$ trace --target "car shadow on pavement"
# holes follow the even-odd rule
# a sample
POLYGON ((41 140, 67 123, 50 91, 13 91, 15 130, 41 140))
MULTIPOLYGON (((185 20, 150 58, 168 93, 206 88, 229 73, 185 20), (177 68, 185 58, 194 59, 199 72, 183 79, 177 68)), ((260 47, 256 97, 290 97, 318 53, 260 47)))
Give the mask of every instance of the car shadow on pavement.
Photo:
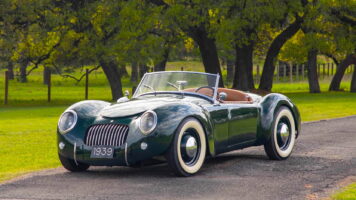
MULTIPOLYGON (((161 163, 157 164, 137 167, 123 167, 119 166, 107 167, 90 167, 88 171, 72 173, 68 172, 66 175, 81 177, 93 177, 97 176, 102 177, 111 177, 115 178, 132 177, 170 177, 174 176, 169 167, 167 163, 161 163)), ((207 158, 201 170, 202 172, 207 172, 216 168, 227 167, 234 164, 248 161, 259 162, 265 162, 268 158, 264 155, 249 154, 243 153, 230 152, 223 154, 219 155, 213 158, 207 158)))

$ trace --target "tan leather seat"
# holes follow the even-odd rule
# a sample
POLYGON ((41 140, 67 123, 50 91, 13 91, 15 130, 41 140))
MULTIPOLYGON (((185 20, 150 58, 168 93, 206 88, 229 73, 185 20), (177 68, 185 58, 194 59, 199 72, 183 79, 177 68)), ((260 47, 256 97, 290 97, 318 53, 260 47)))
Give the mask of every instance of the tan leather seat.
MULTIPOLYGON (((253 100, 249 95, 242 91, 238 90, 223 88, 218 88, 218 93, 223 92, 224 92, 227 94, 227 98, 223 101, 220 102, 222 103, 228 104, 247 103, 253 103, 253 100)), ((213 96, 212 91, 211 89, 206 88, 202 88, 202 89, 198 91, 198 93, 203 94, 207 96, 213 96)), ((184 91, 191 92, 195 92, 196 88, 186 88, 188 89, 184 89, 184 91)))
POLYGON ((223 101, 221 102, 224 103, 252 103, 252 98, 247 94, 246 93, 239 90, 230 89, 224 88, 218 88, 218 93, 223 92, 225 92, 227 94, 227 98, 223 101))

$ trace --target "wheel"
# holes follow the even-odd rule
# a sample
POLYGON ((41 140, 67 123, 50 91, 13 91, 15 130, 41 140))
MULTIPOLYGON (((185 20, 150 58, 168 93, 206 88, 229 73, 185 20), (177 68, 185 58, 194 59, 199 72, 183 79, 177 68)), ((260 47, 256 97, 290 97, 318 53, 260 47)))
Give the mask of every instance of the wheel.
POLYGON ((62 156, 59 154, 59 158, 64 168, 68 170, 68 171, 75 172, 79 172, 87 170, 89 167, 89 165, 82 163, 77 163, 73 160, 62 156))
POLYGON ((206 154, 206 138, 205 133, 199 121, 194 118, 187 118, 181 123, 177 129, 174 137, 173 142, 170 147, 166 154, 168 164, 175 174, 179 176, 190 176, 198 172, 202 166, 204 162, 206 154))
POLYGON ((295 144, 296 134, 294 117, 289 108, 283 106, 276 112, 275 119, 273 125, 272 134, 269 140, 265 143, 264 148, 266 153, 270 159, 275 160, 283 160, 288 158, 291 154, 295 144))

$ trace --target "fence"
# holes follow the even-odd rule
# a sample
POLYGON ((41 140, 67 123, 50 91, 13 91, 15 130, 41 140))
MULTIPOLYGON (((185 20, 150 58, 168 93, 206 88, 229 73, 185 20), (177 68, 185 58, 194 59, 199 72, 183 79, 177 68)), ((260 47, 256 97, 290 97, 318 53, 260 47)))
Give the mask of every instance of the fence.
MULTIPOLYGON (((282 63, 284 64, 279 63, 275 68, 274 79, 275 82, 289 82, 302 81, 307 79, 308 72, 307 71, 307 65, 303 64, 296 64, 282 63)), ((324 64, 318 64, 317 67, 317 73, 320 80, 326 79, 331 77, 336 73, 337 67, 334 63, 328 63, 324 64)), ((258 65, 254 67, 255 74, 254 72, 254 79, 256 84, 259 84, 261 73, 260 66, 258 65)), ((350 74, 354 72, 355 68, 355 66, 349 66, 346 71, 345 74, 350 74)))
MULTIPOLYGON (((279 63, 275 69, 274 78, 274 82, 288 82, 292 83, 294 82, 307 80, 307 65, 301 64, 279 63)), ((328 63, 324 64, 317 64, 317 71, 319 79, 322 80, 327 78, 331 78, 336 72, 337 66, 332 63, 328 63)), ((52 97, 52 75, 51 70, 45 69, 43 73, 46 80, 47 94, 47 101, 51 103, 52 97)), ((85 79, 85 84, 83 90, 84 94, 83 97, 87 100, 89 96, 89 75, 92 70, 86 69, 85 74, 83 78, 85 79)), ((4 104, 8 104, 9 100, 9 74, 6 70, 5 74, 4 95, 4 104)), ((259 84, 262 72, 262 68, 258 65, 253 67, 253 72, 255 84, 259 84)), ((345 73, 350 74, 354 72, 355 68, 354 65, 348 67, 345 73)), ((132 87, 132 93, 135 90, 135 86, 132 87)), ((228 73, 228 77, 234 74, 232 73, 228 73)), ((228 82, 232 83, 232 76, 228 82)), ((180 70, 184 71, 184 67, 181 67, 180 70)), ((42 92, 45 93, 45 91, 42 92)))
MULTIPOLYGON (((47 101, 50 102, 51 102, 51 98, 52 80, 51 81, 52 74, 51 70, 45 68, 44 71, 44 77, 47 87, 47 101)), ((4 103, 5 105, 8 104, 9 100, 8 101, 9 93, 9 85, 10 73, 7 71, 5 71, 4 82, 5 82, 4 87, 4 103)), ((87 100, 89 95, 88 93, 89 83, 89 76, 90 72, 89 69, 86 69, 85 76, 85 86, 84 88, 85 92, 84 99, 87 100)))

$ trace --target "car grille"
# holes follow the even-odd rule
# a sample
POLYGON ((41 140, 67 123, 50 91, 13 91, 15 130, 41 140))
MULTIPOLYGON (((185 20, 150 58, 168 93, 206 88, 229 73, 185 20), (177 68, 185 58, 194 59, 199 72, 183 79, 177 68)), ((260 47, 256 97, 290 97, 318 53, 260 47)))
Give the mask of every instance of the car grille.
POLYGON ((126 140, 128 133, 129 128, 127 125, 115 124, 102 124, 98 125, 94 125, 90 127, 87 131, 85 142, 86 145, 91 146, 120 146, 124 144, 126 140))

